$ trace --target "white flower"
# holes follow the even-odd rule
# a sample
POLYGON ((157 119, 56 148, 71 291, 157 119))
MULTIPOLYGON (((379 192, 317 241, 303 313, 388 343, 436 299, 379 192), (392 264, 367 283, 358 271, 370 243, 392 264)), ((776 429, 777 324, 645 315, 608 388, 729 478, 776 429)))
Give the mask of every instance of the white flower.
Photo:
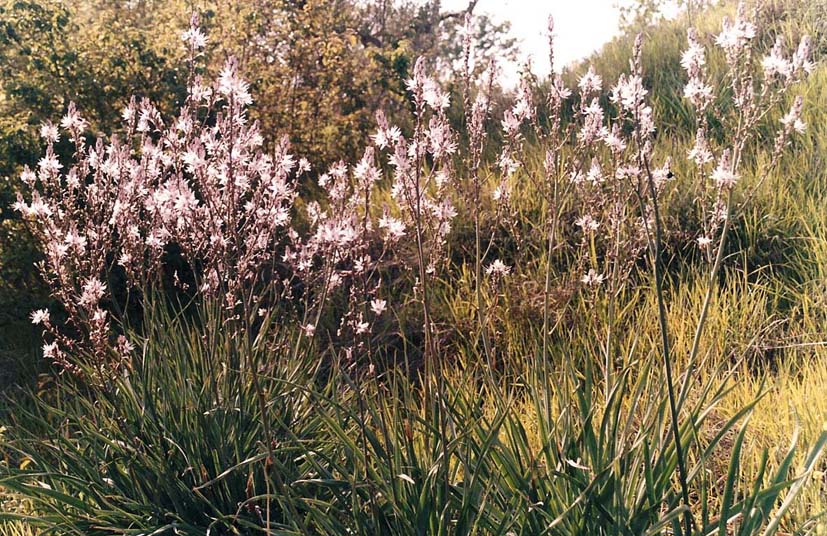
POLYGON ((703 166, 713 161, 713 156, 707 145, 703 130, 699 130, 696 139, 695 143, 688 153, 688 159, 694 161, 697 166, 703 166))
POLYGON ((712 179, 719 188, 731 188, 738 180, 738 175, 723 167, 719 166, 712 172, 712 179))
POLYGON ((378 224, 379 228, 385 230, 385 239, 391 242, 395 242, 405 235, 405 224, 400 220, 384 214, 379 220, 378 224))
POLYGON ((648 92, 643 86, 642 79, 637 75, 627 75, 623 74, 620 78, 612 91, 611 100, 622 107, 624 110, 631 111, 640 105, 648 92))
POLYGON ((313 337, 315 333, 316 329, 315 325, 311 323, 309 323, 302 327, 303 331, 307 337, 313 337))
POLYGON ((63 129, 70 130, 75 130, 80 131, 84 129, 88 123, 82 118, 78 112, 74 103, 70 103, 66 114, 62 119, 60 124, 63 129))
POLYGON ((48 154, 39 160, 38 165, 41 174, 46 177, 50 177, 58 174, 62 166, 54 154, 48 154))
POLYGON ((800 118, 803 106, 803 97, 799 95, 796 98, 789 112, 781 119, 781 123, 786 127, 791 128, 801 135, 806 131, 806 125, 800 118))
POLYGON ((510 110, 506 110, 503 117, 502 124, 503 128, 507 135, 514 136, 518 131, 520 127, 520 121, 516 115, 510 110))
POLYGON ((701 107, 712 100, 713 92, 712 88, 697 78, 694 78, 689 80, 684 89, 684 97, 697 107, 701 107))
POLYGON ((622 153, 626 147, 626 143, 622 138, 620 129, 618 124, 614 123, 611 131, 607 129, 603 129, 602 136, 603 141, 612 152, 616 154, 622 153))
POLYGON ((735 185, 739 178, 739 177, 731 167, 729 149, 721 156, 721 158, 718 165, 712 174, 711 178, 720 189, 728 189, 735 185))
POLYGON ((699 71, 701 67, 705 65, 706 61, 705 56, 705 52, 702 46, 696 42, 691 42, 689 48, 683 52, 681 59, 681 66, 688 72, 695 72, 699 71))
POLYGON ((448 93, 442 91, 437 82, 430 78, 425 78, 422 85, 423 97, 428 106, 435 110, 441 110, 450 106, 450 97, 448 93))
POLYGON ((375 315, 379 316, 385 311, 387 303, 386 300, 379 299, 375 299, 371 301, 371 309, 375 315))
POLYGON ((662 167, 658 168, 652 170, 652 175, 655 183, 658 188, 661 188, 665 183, 674 178, 674 176, 671 171, 671 158, 669 158, 662 167))
POLYGON ((604 281, 605 277, 603 274, 599 274, 592 268, 585 274, 581 278, 581 282, 589 286, 598 286, 604 281))
POLYGON ((594 185, 601 183, 604 179, 603 173, 600 165, 596 158, 593 158, 591 164, 590 168, 586 176, 587 180, 594 185))
POLYGON ((42 348, 43 356, 48 359, 54 359, 57 355, 58 351, 58 347, 56 342, 51 342, 53 343, 44 344, 42 348))
POLYGON ((487 275, 494 277, 503 277, 509 275, 511 271, 511 267, 503 263, 500 259, 495 259, 486 269, 487 275))
POLYGON ((31 320, 34 325, 47 324, 50 319, 50 314, 48 310, 43 309, 35 311, 31 314, 31 320))
POLYGON ((716 37, 716 44, 730 53, 738 51, 746 42, 754 38, 756 34, 755 26, 751 23, 738 18, 733 23, 724 18, 722 32, 716 37))
POLYGON ((776 76, 787 78, 792 74, 793 66, 790 62, 781 56, 773 49, 773 53, 766 56, 762 61, 762 65, 766 78, 770 79, 776 76))
POLYGON ((591 215, 587 214, 575 220, 575 225, 581 228, 584 232, 589 233, 596 231, 599 227, 599 223, 593 219, 591 215))
POLYGON ((249 91, 249 84, 244 80, 239 77, 236 64, 233 60, 229 60, 225 65, 220 72, 217 87, 217 91, 222 95, 235 101, 237 105, 246 106, 252 104, 252 98, 249 91))
POLYGON ((594 67, 590 65, 588 70, 579 80, 578 86, 582 93, 585 94, 595 93, 600 91, 602 87, 602 78, 595 72, 594 67))
POLYGON ((354 326, 355 334, 359 335, 367 333, 369 330, 369 324, 366 322, 360 319, 354 326))
POLYGON ((712 239, 706 236, 702 236, 697 238, 697 241, 698 245, 701 249, 705 249, 709 247, 712 241, 712 239))
POLYGON ((89 278, 84 285, 79 303, 81 306, 92 307, 98 303, 105 293, 106 287, 101 281, 95 278, 89 278))
POLYGON ((49 143, 55 143, 59 141, 59 131, 57 127, 53 124, 50 121, 41 125, 40 131, 40 135, 43 139, 49 143))
POLYGON ((206 46, 207 38, 200 28, 196 27, 192 27, 184 32, 181 37, 184 42, 191 48, 195 50, 201 50, 206 46))

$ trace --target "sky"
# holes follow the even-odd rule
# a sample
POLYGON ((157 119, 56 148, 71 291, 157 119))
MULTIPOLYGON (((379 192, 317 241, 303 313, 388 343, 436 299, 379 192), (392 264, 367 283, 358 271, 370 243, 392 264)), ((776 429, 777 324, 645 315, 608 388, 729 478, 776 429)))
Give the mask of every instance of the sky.
MULTIPOLYGON (((479 0, 474 13, 486 13, 496 21, 510 20, 512 36, 517 37, 523 60, 531 56, 533 71, 543 77, 549 73, 547 23, 549 15, 553 16, 555 24, 555 70, 587 56, 608 41, 618 33, 619 15, 618 0, 479 0)), ((502 65, 504 82, 511 86, 516 80, 519 65, 502 65)), ((465 9, 468 0, 442 0, 443 9, 450 11, 465 9)))

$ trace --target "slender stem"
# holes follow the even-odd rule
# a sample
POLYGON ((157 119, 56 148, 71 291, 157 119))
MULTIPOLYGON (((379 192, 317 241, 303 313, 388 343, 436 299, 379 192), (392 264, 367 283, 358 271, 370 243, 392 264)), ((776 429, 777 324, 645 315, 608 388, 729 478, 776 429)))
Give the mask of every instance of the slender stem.
POLYGON ((475 173, 474 183, 475 195, 474 203, 475 207, 474 217, 475 221, 475 276, 477 308, 477 316, 489 375, 493 380, 493 358, 491 346, 487 331, 485 305, 483 300, 482 283, 482 260, 481 243, 480 204, 480 187, 478 175, 475 173))
POLYGON ((651 197, 655 223, 655 230, 654 241, 651 245, 656 286, 656 292, 662 347, 662 353, 666 378, 668 399, 670 408, 672 431, 675 445, 681 490, 686 509, 684 515, 686 534, 691 534, 694 523, 694 519, 690 507, 689 493, 684 454, 680 434, 678 408, 675 395, 668 332, 666 307, 663 295, 663 272, 660 263, 660 259, 662 240, 662 229, 655 183, 647 160, 641 153, 639 157, 646 172, 649 193, 651 197))
POLYGON ((700 316, 697 323, 692 345, 689 356, 688 367, 687 373, 682 386, 679 401, 682 404, 688 394, 690 384, 691 372, 693 370, 699 349, 701 337, 707 318, 712 296, 716 287, 715 282, 721 267, 723 258, 730 221, 729 213, 733 197, 732 190, 729 191, 727 203, 727 217, 724 221, 722 229, 722 233, 713 267, 709 274, 708 287, 704 299, 700 316))

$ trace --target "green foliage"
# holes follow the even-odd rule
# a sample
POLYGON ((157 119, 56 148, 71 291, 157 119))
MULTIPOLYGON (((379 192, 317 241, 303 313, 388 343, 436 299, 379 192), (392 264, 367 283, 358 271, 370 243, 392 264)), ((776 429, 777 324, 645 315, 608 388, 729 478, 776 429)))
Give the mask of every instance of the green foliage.
MULTIPOLYGON (((664 429, 669 416, 656 354, 636 358, 634 343, 610 390, 604 390, 588 364, 598 359, 584 339, 571 346, 586 352, 578 356, 554 355, 561 365, 550 384, 531 372, 511 388, 489 384, 484 370, 475 368, 447 379, 443 395, 427 403, 412 381, 393 372, 383 377, 350 376, 333 360, 321 368, 323 355, 268 318, 255 342, 237 338, 220 306, 206 305, 188 320, 160 306, 149 306, 148 332, 129 336, 141 348, 130 368, 99 385, 79 387, 64 381, 60 390, 41 398, 30 394, 16 402, 0 447, 8 464, 0 469, 0 485, 29 501, 33 514, 0 513, 0 520, 18 520, 62 534, 256 534, 269 530, 278 534, 659 534, 674 524, 683 509, 673 477, 677 455, 664 429), (444 417, 451 425, 447 431, 439 424, 444 417)), ((726 373, 683 403, 682 442, 696 453, 689 468, 690 484, 701 499, 698 506, 703 535, 720 527, 724 535, 730 518, 738 518, 739 534, 770 533, 812 472, 827 439, 827 431, 815 439, 800 466, 795 464, 796 445, 772 464, 766 454, 753 480, 741 480, 744 426, 760 395, 730 418, 709 424, 729 387, 726 373), (729 473, 720 482, 709 478, 708 469, 722 463, 729 473)))

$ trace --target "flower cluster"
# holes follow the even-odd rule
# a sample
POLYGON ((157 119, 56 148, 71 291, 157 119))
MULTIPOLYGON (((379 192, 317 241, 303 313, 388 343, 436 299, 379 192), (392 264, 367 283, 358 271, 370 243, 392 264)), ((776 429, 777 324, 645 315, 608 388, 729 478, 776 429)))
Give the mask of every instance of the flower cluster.
MULTIPOLYGON (((541 196, 542 224, 535 227, 548 251, 547 265, 565 242, 558 233, 575 238, 570 288, 615 294, 647 250, 658 263, 659 206, 673 181, 673 159, 687 157, 702 205, 704 228, 696 243, 707 258, 714 258, 729 218, 731 197, 744 173, 741 157, 757 125, 812 68, 808 38, 788 57, 780 39, 759 66, 748 46, 757 31, 740 7, 735 22, 726 21, 715 41, 725 52, 728 69, 726 80, 735 105, 718 106, 701 36, 691 28, 681 63, 687 74, 684 96, 696 114, 694 146, 684 155, 655 155, 655 118, 643 76, 641 38, 636 39, 629 71, 608 89, 592 66, 578 80, 579 105, 569 102, 572 92, 556 74, 549 82, 544 103, 527 66, 513 101, 496 119, 491 109, 496 66, 487 69, 480 87, 473 87, 467 51, 464 95, 467 153, 448 119, 451 97, 427 71, 425 59, 418 60, 406 85, 413 103, 414 127, 405 133, 378 111, 372 141, 356 163, 337 162, 315 176, 308 161, 293 155, 285 138, 264 152, 262 134, 246 113, 252 99, 249 85, 239 77, 236 61, 228 60, 212 84, 192 75, 180 114, 166 120, 148 100, 134 100, 123 110, 124 134, 89 145, 84 134, 88 124, 72 104, 58 125, 46 123, 39 129, 47 149, 35 169, 25 169, 21 177, 30 192, 14 205, 30 221, 42 244, 44 259, 40 268, 68 317, 68 326, 56 326, 47 310, 35 311, 31 319, 50 335, 42 353, 66 369, 76 371, 67 355, 85 351, 100 363, 125 362, 132 349, 113 327, 113 316, 122 316, 130 304, 119 288, 142 290, 169 286, 219 299, 239 318, 266 317, 278 298, 295 305, 304 336, 334 338, 351 358, 369 353, 379 325, 388 317, 387 266, 406 276, 421 307, 428 355, 434 352, 429 305, 429 285, 447 264, 446 248, 460 200, 469 205, 475 225, 477 312, 481 332, 489 322, 482 293, 521 276, 521 259, 490 257, 494 235, 484 244, 481 233, 484 208, 493 207, 492 221, 513 233, 519 255, 531 249, 521 247, 518 226, 510 226, 512 194, 527 179, 541 196), (710 114, 739 126, 719 142, 709 132, 710 114), (321 194, 297 204, 297 181, 314 179, 321 194), (545 158, 539 172, 525 161, 527 143, 538 143, 545 158), (70 162, 60 160, 55 147, 65 135, 75 150, 70 162), (492 124, 501 127, 503 144, 489 152, 487 130, 492 124), (327 305, 335 294, 340 299, 332 323, 327 305), (762 81, 752 75, 761 67, 762 81)), ((797 97, 781 120, 770 165, 774 164, 795 133, 804 132, 803 98, 797 97)), ((182 38, 194 58, 208 43, 195 21, 182 38)))
POLYGON ((149 102, 132 100, 123 112, 125 135, 88 146, 84 133, 87 123, 72 104, 60 124, 74 147, 73 163, 65 170, 53 148, 61 133, 49 123, 40 130, 48 147, 36 171, 26 169, 21 177, 32 193, 28 201, 20 196, 15 206, 31 222, 43 245, 45 257, 40 269, 70 318, 70 337, 46 324, 53 338, 46 355, 59 362, 64 362, 63 351, 83 349, 100 361, 107 360, 111 330, 109 312, 127 306, 111 293, 110 279, 125 276, 128 286, 139 289, 161 282, 166 257, 177 251, 204 294, 225 296, 228 307, 234 308, 244 291, 261 284, 272 264, 274 251, 291 219, 297 164, 285 140, 269 155, 262 151, 263 137, 245 115, 250 99, 248 85, 239 79, 234 60, 226 63, 215 85, 204 85, 199 78, 192 81, 187 99, 178 116, 167 123, 149 102))
MULTIPOLYGON (((696 30, 689 29, 687 35, 689 45, 683 54, 681 63, 689 77, 683 94, 694 108, 697 126, 694 144, 688 154, 689 161, 694 162, 702 191, 709 184, 711 192, 701 198, 712 198, 704 206, 704 232, 698 239, 698 245, 708 258, 712 259, 714 238, 728 217, 731 194, 741 176, 740 168, 743 152, 753 135, 759 122, 778 105, 794 83, 806 77, 814 69, 810 57, 810 38, 804 35, 796 51, 789 57, 785 56, 783 39, 779 35, 770 53, 759 63, 764 76, 762 81, 755 81, 753 73, 758 70, 750 45, 756 34, 756 26, 746 18, 744 4, 740 3, 735 21, 724 20, 723 28, 714 41, 724 51, 728 68, 727 76, 738 116, 733 122, 737 127, 729 142, 716 150, 710 142, 708 114, 715 113, 720 117, 724 115, 723 110, 713 110, 713 91, 707 80, 705 55, 696 30)), ((803 99, 799 96, 794 102, 788 114, 783 117, 777 134, 769 168, 775 164, 794 133, 804 133, 805 123, 800 119, 803 99)))

